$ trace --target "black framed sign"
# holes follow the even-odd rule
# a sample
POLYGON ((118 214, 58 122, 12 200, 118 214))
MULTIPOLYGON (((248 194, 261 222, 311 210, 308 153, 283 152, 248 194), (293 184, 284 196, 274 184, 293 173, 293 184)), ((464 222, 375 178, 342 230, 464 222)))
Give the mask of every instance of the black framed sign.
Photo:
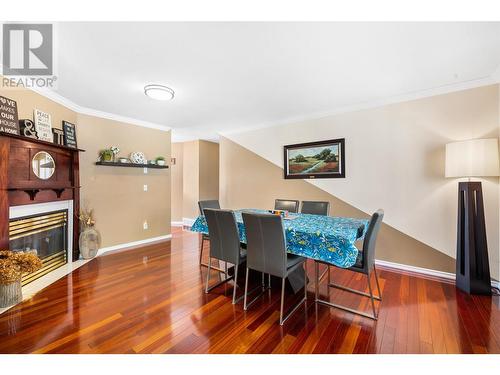
POLYGON ((285 179, 300 179, 323 178, 345 178, 345 138, 298 144, 284 146, 284 175, 285 179))
POLYGON ((64 145, 68 147, 75 148, 77 148, 76 130, 76 126, 73 124, 66 121, 62 122, 64 137, 64 145))
POLYGON ((0 132, 8 133, 10 134, 19 135, 20 131, 18 120, 18 110, 16 101, 2 96, 0 96, 0 132))

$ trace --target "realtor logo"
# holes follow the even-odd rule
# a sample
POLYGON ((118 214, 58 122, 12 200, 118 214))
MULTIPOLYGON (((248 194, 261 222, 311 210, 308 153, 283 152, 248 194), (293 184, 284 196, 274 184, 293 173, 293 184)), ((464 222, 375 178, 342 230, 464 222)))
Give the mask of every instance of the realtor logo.
POLYGON ((3 24, 3 75, 8 76, 51 76, 53 73, 53 24, 3 24))

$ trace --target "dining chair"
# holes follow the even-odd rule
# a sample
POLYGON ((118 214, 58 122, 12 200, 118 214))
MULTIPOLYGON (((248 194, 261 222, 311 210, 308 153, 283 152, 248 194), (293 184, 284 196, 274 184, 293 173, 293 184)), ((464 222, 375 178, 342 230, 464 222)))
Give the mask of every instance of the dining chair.
POLYGON ((275 204, 274 209, 277 210, 290 211, 288 212, 297 213, 298 211, 299 205, 299 201, 297 200, 275 199, 275 200, 275 204))
POLYGON ((311 214, 328 216, 330 203, 326 201, 303 201, 302 204, 301 209, 301 213, 307 214, 311 214))
POLYGON ((248 278, 250 269, 281 278, 280 326, 307 300, 307 281, 306 270, 304 267, 304 296, 299 303, 296 304, 286 316, 284 316, 284 304, 285 282, 288 276, 299 267, 304 264, 305 258, 295 255, 287 254, 286 247, 286 240, 281 216, 277 215, 249 213, 242 213, 247 239, 247 267, 245 283, 244 302, 244 311, 260 297, 259 295, 249 303, 247 302, 248 278))
POLYGON ((375 254, 376 242, 383 218, 384 214, 383 210, 379 209, 371 217, 363 242, 362 250, 359 251, 355 264, 347 269, 359 273, 365 274, 367 277, 369 293, 367 293, 332 283, 328 279, 327 288, 335 288, 370 298, 373 315, 357 310, 352 309, 344 306, 319 299, 319 283, 321 278, 319 275, 319 267, 320 263, 327 265, 327 273, 330 274, 330 266, 331 264, 319 261, 315 261, 315 296, 316 302, 347 311, 367 317, 372 319, 377 320, 378 316, 375 309, 375 300, 382 301, 380 287, 375 265, 375 254), (375 275, 376 284, 378 292, 378 296, 373 294, 371 283, 371 274, 372 270, 375 275))
MULTIPOLYGON (((220 209, 220 205, 218 200, 203 200, 198 202, 199 209, 201 217, 202 216, 204 216, 204 209, 208 208, 215 209, 220 209)), ((203 263, 202 262, 204 243, 205 241, 209 241, 210 239, 209 235, 203 234, 202 235, 201 243, 200 245, 199 260, 199 264, 206 267, 208 265, 203 263)))
MULTIPOLYGON (((232 301, 233 305, 237 302, 236 298, 238 274, 238 269, 241 264, 245 262, 246 258, 246 250, 240 246, 240 239, 236 220, 233 211, 229 210, 214 209, 205 207, 204 212, 210 237, 210 245, 209 258, 205 289, 205 294, 218 286, 231 280, 234 280, 234 284, 232 301), (211 267, 212 269, 211 260, 214 258, 225 262, 225 279, 214 285, 209 286, 211 267), (228 276, 228 263, 234 264, 234 276, 228 276)), ((237 300, 241 300, 242 296, 237 300)))

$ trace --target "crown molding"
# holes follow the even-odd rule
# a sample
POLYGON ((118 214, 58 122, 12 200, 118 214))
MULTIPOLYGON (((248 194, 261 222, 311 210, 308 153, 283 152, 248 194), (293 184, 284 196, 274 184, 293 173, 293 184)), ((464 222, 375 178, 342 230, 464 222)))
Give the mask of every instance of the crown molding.
POLYGON ((172 129, 166 126, 137 119, 106 112, 93 109, 81 106, 61 95, 51 90, 45 89, 30 88, 30 90, 72 110, 80 114, 121 122, 137 126, 163 131, 171 131, 172 129))
POLYGON ((273 122, 269 122, 218 132, 219 136, 224 136, 262 129, 288 125, 290 124, 313 120, 346 113, 382 107, 388 105, 406 102, 470 89, 496 84, 500 82, 500 66, 493 74, 475 79, 452 84, 448 84, 428 89, 415 91, 393 96, 383 99, 361 103, 356 105, 348 106, 328 111, 317 112, 273 122))

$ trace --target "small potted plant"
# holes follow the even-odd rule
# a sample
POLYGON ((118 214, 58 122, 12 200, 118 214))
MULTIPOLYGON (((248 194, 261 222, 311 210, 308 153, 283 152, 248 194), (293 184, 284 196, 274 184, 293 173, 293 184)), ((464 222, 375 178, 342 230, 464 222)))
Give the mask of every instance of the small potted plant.
POLYGON ((99 156, 101 161, 106 162, 112 162, 113 158, 113 153, 111 149, 107 149, 100 151, 100 152, 99 156))
POLYGON ((158 156, 156 159, 156 164, 160 166, 164 166, 165 164, 165 158, 162 156, 158 156))
POLYGON ((22 294, 21 283, 22 275, 26 273, 31 273, 39 270, 42 266, 42 262, 34 252, 15 252, 7 250, 0 250, 0 308, 12 306, 22 301, 22 294))

